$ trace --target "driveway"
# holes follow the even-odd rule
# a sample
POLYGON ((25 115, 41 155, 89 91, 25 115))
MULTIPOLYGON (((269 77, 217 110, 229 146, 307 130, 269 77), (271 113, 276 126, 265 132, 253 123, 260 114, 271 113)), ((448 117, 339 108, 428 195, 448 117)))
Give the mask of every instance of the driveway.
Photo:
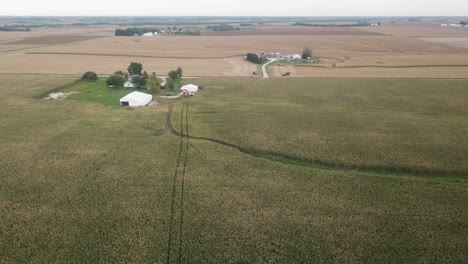
POLYGON ((277 58, 272 58, 274 59, 267 59, 270 61, 266 63, 262 66, 262 70, 263 76, 262 78, 269 78, 268 74, 266 70, 266 66, 278 60, 277 58))

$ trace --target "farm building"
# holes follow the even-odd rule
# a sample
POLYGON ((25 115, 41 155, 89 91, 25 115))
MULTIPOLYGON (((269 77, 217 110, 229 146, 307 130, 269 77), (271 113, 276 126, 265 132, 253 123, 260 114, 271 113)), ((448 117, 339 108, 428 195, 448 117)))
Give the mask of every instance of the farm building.
POLYGON ((125 82, 124 85, 125 88, 135 88, 135 85, 130 81, 132 80, 129 80, 125 82))
POLYGON ((131 93, 120 99, 120 105, 123 106, 137 107, 141 106, 145 106, 149 104, 152 100, 153 99, 152 95, 136 91, 131 93))
POLYGON ((182 86, 180 89, 180 90, 183 95, 193 95, 197 93, 199 89, 198 86, 191 84, 187 84, 189 85, 182 86))
POLYGON ((285 61, 289 62, 302 59, 302 55, 300 54, 294 54, 290 55, 285 55, 284 58, 285 61))
POLYGON ((145 33, 141 36, 148 37, 158 36, 160 34, 157 32, 152 33, 154 32, 147 32, 149 33, 145 33))

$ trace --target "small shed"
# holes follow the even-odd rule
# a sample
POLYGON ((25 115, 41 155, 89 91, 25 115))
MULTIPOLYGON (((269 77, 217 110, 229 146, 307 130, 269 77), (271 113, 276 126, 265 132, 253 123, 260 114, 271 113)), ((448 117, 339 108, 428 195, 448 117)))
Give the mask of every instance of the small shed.
POLYGON ((182 91, 185 90, 191 93, 195 93, 198 92, 198 86, 192 84, 188 84, 183 86, 179 89, 182 91))
POLYGON ((197 93, 199 89, 199 87, 195 85, 191 84, 188 84, 181 87, 180 90, 183 95, 193 95, 197 93))
POLYGON ((153 99, 152 95, 136 91, 131 93, 120 99, 120 105, 123 106, 137 107, 141 106, 145 106, 149 104, 152 100, 153 99))
POLYGON ((131 82, 133 81, 129 80, 125 82, 124 85, 125 88, 135 88, 135 85, 131 82))

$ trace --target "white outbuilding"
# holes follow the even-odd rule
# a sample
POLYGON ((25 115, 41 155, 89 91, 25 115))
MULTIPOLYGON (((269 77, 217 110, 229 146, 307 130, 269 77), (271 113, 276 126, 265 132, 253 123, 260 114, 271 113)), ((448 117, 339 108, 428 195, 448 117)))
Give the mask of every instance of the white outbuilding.
POLYGON ((189 84, 185 85, 180 88, 180 92, 185 95, 193 95, 197 93, 198 91, 198 86, 192 84, 189 84))
POLYGON ((292 57, 293 60, 298 60, 302 59, 302 55, 300 54, 296 54, 298 53, 292 55, 292 57))
POLYGON ((198 86, 192 84, 188 84, 186 85, 185 85, 180 88, 181 92, 184 92, 185 91, 191 94, 195 94, 199 90, 198 86))
POLYGON ((152 100, 153 99, 152 95, 136 91, 131 93, 120 99, 120 105, 123 106, 137 107, 141 106, 145 106, 149 104, 152 100))
POLYGON ((125 88, 135 88, 135 85, 130 81, 132 80, 129 80, 125 82, 124 85, 125 88))

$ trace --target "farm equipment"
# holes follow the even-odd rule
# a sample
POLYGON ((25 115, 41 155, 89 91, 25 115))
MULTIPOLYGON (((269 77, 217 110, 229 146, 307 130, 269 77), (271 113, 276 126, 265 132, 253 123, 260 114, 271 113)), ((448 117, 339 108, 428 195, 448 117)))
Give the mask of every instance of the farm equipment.
POLYGON ((290 76, 291 72, 285 72, 281 75, 284 76, 290 76))

